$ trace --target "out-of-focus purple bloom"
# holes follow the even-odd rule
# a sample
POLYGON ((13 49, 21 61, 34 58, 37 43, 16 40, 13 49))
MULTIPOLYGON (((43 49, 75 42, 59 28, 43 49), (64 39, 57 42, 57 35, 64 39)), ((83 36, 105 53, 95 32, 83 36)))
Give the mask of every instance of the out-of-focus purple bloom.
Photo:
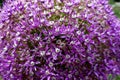
POLYGON ((120 73, 120 22, 113 13, 112 8, 108 4, 108 0, 50 0, 7 0, 4 4, 0 11, 0 69, 0 76, 5 80, 107 80, 108 74, 119 75, 120 73))

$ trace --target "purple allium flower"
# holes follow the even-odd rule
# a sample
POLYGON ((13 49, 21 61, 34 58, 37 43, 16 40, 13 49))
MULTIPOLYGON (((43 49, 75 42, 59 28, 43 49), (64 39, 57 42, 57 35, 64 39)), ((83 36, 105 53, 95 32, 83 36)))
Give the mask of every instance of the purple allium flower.
POLYGON ((120 74, 120 20, 115 17, 112 8, 108 4, 108 0, 7 0, 4 4, 0 11, 0 69, 0 75, 3 80, 107 80, 108 75, 111 74, 115 76, 120 74))

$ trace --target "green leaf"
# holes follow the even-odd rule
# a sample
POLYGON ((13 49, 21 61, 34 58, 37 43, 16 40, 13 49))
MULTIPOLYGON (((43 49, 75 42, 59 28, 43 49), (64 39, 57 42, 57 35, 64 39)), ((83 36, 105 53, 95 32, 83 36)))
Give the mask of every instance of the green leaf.
POLYGON ((120 80, 120 76, 118 76, 114 79, 116 80, 120 80))
POLYGON ((60 18, 60 16, 58 15, 54 14, 50 16, 52 17, 48 18, 52 21, 59 20, 60 18))

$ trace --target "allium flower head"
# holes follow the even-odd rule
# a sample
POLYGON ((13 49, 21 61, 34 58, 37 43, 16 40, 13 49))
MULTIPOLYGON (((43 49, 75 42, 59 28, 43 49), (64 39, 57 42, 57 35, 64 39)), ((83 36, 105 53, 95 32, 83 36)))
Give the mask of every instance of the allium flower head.
POLYGON ((0 11, 0 69, 0 75, 3 80, 107 80, 109 74, 115 76, 120 74, 120 22, 113 13, 112 9, 108 3, 108 0, 7 0, 4 4, 0 11))

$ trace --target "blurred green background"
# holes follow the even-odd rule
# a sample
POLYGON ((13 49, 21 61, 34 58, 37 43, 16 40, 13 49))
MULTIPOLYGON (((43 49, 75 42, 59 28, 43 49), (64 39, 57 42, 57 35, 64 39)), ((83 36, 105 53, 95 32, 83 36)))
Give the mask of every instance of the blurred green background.
MULTIPOLYGON (((111 0, 108 2, 112 5, 115 15, 120 18, 120 0, 111 0)), ((120 79, 119 78, 119 80, 120 80, 120 79)))
MULTIPOLYGON (((115 15, 120 18, 120 0, 111 0, 108 2, 112 5, 115 15), (116 1, 118 2, 115 2, 116 1)), ((113 79, 111 74, 109 77, 109 80, 120 80, 120 76, 117 76, 117 77, 113 79)), ((2 6, 2 4, 3 0, 0 0, 0 6, 2 6)), ((1 80, 1 77, 0 79, 1 80)))

